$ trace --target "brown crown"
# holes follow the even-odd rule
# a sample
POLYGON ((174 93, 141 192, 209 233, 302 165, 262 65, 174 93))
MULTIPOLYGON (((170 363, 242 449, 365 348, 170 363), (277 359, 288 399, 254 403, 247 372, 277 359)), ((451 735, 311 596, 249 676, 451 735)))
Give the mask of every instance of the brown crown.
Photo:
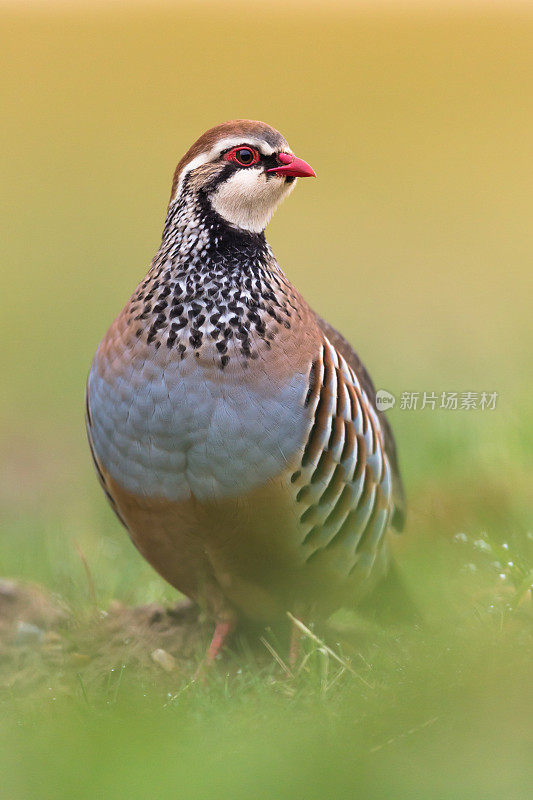
POLYGON ((278 149, 287 148, 287 142, 279 132, 264 122, 244 119, 231 120, 209 129, 201 135, 180 160, 174 173, 171 194, 173 198, 182 169, 193 159, 202 153, 211 149, 219 139, 231 136, 237 136, 261 138, 272 147, 278 149))

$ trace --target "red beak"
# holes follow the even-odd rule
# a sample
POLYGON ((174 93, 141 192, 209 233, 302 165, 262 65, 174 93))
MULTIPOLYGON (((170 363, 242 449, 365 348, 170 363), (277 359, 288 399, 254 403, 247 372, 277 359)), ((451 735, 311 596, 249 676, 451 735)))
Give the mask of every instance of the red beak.
POLYGON ((309 164, 303 160, 291 154, 280 152, 278 158, 282 165, 271 169, 265 170, 269 173, 274 173, 281 176, 304 177, 316 176, 315 172, 309 164))

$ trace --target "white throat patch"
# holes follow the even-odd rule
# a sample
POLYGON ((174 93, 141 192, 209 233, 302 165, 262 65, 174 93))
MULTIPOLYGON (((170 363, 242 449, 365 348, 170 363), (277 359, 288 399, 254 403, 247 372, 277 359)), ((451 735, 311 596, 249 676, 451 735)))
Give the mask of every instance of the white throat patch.
POLYGON ((238 171, 220 185, 210 197, 211 203, 215 211, 229 223, 242 229, 257 233, 262 232, 266 226, 276 208, 283 198, 291 192, 296 182, 287 183, 283 177, 275 176, 267 177, 263 169, 247 168, 238 171))

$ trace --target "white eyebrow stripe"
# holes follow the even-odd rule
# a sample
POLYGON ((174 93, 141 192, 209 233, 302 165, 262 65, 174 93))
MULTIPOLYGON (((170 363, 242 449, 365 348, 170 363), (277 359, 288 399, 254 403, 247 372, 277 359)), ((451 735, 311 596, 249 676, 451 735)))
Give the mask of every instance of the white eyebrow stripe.
MULTIPOLYGON (((250 136, 242 135, 238 137, 227 137, 218 141, 215 146, 208 151, 200 154, 193 159, 182 169, 178 183, 172 201, 176 199, 180 194, 185 177, 192 171, 200 166, 209 162, 226 150, 239 145, 251 145, 257 148, 263 155, 268 156, 273 154, 277 150, 269 145, 263 140, 250 136)), ((284 152, 293 153, 288 146, 283 148, 284 152)))

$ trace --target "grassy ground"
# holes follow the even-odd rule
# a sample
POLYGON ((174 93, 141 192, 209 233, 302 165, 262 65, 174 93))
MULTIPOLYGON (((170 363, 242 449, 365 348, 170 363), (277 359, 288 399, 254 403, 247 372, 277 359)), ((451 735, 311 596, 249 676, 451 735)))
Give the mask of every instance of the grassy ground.
POLYGON ((531 785, 533 620, 529 587, 532 567, 531 476, 533 441, 530 361, 531 147, 532 19, 524 13, 363 13, 262 9, 259 23, 237 7, 179 7, 172 11, 0 11, 6 68, 1 86, 9 112, 2 129, 2 214, 8 235, 2 239, 2 336, 0 577, 16 582, 0 584, 0 798, 277 798, 528 798, 531 785), (177 597, 142 561, 107 507, 93 475, 83 431, 83 384, 98 339, 140 278, 157 245, 172 168, 191 141, 207 126, 236 115, 262 118, 281 128, 295 149, 315 167, 320 180, 299 186, 272 224, 269 239, 291 278, 320 312, 339 326, 359 349, 379 384, 399 398, 390 416, 397 435, 409 501, 408 530, 394 541, 400 571, 424 618, 418 624, 390 625, 344 613, 321 635, 336 656, 308 637, 296 671, 285 670, 286 644, 275 631, 262 632, 266 642, 242 636, 203 684, 191 680, 210 631, 208 624, 167 614, 177 597), (495 410, 401 410, 399 397, 402 392, 499 392, 495 410), (162 648, 176 659, 168 673, 151 654, 162 648))

